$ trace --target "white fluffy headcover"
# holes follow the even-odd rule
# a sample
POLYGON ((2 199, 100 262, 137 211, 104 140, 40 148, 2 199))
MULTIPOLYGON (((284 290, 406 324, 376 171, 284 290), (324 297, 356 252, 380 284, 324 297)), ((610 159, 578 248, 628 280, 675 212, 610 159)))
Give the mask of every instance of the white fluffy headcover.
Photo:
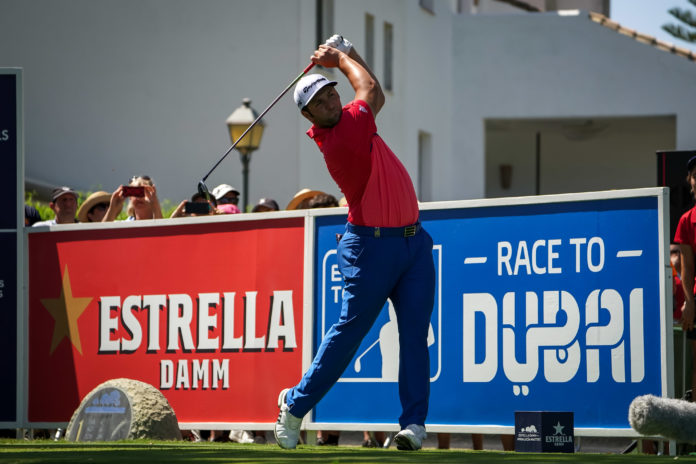
POLYGON ((657 397, 653 395, 644 395, 635 398, 629 406, 628 418, 631 426, 642 435, 651 436, 661 435, 679 442, 696 443, 696 404, 683 400, 657 397))

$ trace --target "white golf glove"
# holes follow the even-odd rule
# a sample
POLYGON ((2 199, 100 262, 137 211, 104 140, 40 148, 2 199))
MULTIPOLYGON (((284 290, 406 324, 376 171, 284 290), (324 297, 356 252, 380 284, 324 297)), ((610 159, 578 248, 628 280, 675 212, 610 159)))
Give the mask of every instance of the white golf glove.
POLYGON ((326 40, 325 45, 336 49, 344 53, 349 54, 349 53, 353 47, 353 44, 342 36, 337 34, 336 34, 326 40))

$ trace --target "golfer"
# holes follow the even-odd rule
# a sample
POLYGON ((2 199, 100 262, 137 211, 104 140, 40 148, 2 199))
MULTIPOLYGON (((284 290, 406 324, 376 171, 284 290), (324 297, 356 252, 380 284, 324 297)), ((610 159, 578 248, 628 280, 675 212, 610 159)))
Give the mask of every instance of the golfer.
POLYGON ((282 448, 295 448, 298 441, 302 418, 313 408, 335 383, 353 358, 362 340, 374 323, 387 299, 391 298, 396 313, 400 344, 399 365, 399 389, 402 411, 399 421, 401 430, 394 438, 399 449, 418 450, 426 436, 424 425, 428 410, 429 374, 428 332, 434 297, 435 273, 432 255, 432 239, 419 222, 418 203, 411 179, 403 165, 378 134, 374 118, 386 101, 380 85, 372 72, 346 39, 335 35, 313 53, 312 62, 328 68, 338 68, 347 78, 355 93, 354 100, 342 107, 334 82, 319 74, 305 76, 295 85, 294 98, 303 116, 313 124, 307 133, 316 143, 323 154, 328 170, 346 198, 349 206, 348 223, 337 249, 338 266, 344 280, 344 290, 340 319, 327 332, 310 367, 297 386, 281 391, 278 401, 280 412, 275 428, 276 439, 282 448))

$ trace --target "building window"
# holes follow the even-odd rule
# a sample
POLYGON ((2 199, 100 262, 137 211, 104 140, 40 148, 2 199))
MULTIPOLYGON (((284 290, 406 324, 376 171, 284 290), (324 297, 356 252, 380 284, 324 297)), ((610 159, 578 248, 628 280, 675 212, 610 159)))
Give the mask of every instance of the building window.
POLYGON ((419 6, 423 9, 432 14, 435 14, 434 5, 434 0, 419 0, 419 6))
POLYGON ((316 0, 316 44, 322 44, 330 37, 334 34, 334 0, 316 0))
POLYGON ((384 72, 383 85, 385 90, 393 91, 393 28, 392 24, 385 22, 384 25, 384 72))
POLYGON ((432 169, 432 138, 430 134, 423 131, 419 131, 418 136, 418 193, 419 201, 424 202, 433 200, 432 183, 433 176, 432 169))
POLYGON ((365 19, 365 61, 370 68, 374 70, 374 16, 366 12, 365 19))

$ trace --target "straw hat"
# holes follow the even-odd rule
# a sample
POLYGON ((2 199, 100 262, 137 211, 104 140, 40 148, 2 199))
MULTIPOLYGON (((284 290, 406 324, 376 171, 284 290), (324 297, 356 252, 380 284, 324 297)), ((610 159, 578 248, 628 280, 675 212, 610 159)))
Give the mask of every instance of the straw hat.
POLYGON ((293 210, 298 209, 298 207, 303 200, 308 199, 320 194, 325 194, 325 192, 320 191, 316 190, 312 190, 305 188, 295 194, 293 198, 289 203, 286 208, 286 210, 293 210))
POLYGON ((110 204, 111 194, 107 192, 103 191, 97 191, 88 196, 86 200, 82 204, 78 210, 77 215, 78 221, 83 223, 90 222, 87 216, 88 212, 96 205, 101 203, 110 204))

